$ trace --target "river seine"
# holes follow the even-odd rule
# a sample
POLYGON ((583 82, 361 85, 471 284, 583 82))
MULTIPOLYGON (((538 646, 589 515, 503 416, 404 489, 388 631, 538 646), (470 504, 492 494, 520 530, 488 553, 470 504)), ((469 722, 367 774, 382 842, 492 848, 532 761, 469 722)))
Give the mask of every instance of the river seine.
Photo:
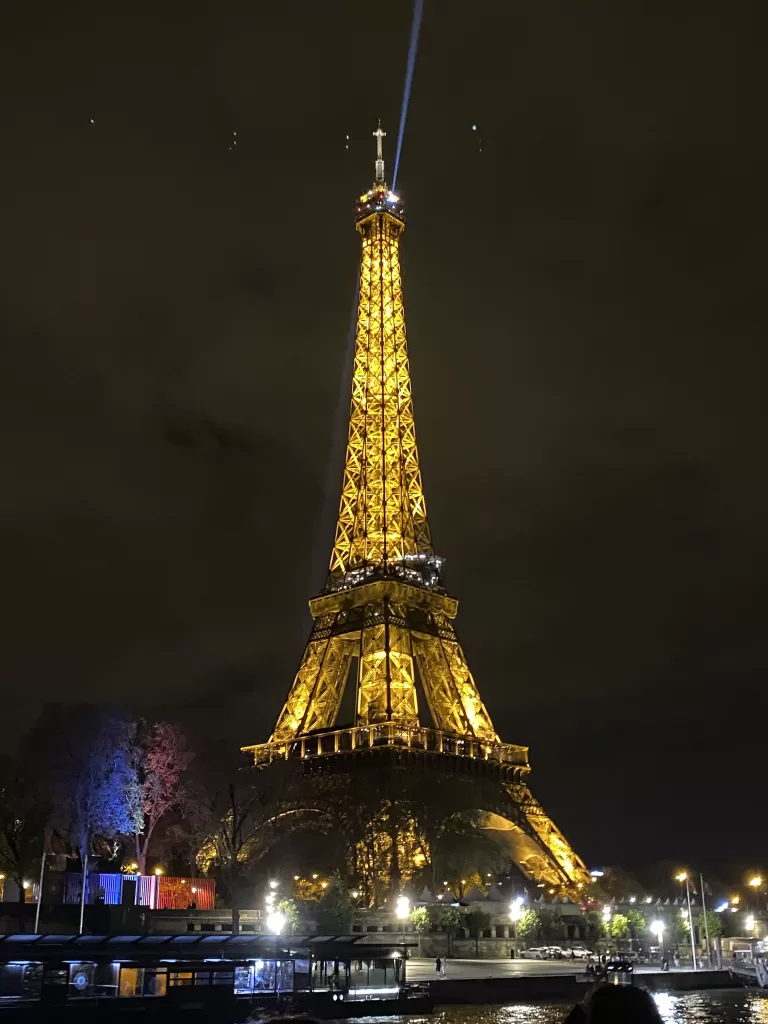
MULTIPOLYGON (((707 992, 682 994, 658 993, 654 996, 663 1021, 667 1024, 768 1024, 768 998, 741 990, 725 990, 718 992, 707 992)), ((425 1016, 373 1017, 361 1019, 368 1024, 561 1024, 570 1009, 568 1005, 531 1003, 496 1006, 440 1006, 433 1015, 425 1016)))

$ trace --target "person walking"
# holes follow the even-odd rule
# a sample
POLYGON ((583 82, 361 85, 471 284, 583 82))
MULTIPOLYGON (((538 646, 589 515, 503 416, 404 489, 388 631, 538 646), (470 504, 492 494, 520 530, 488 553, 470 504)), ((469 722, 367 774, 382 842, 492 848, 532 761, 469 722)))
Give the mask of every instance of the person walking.
POLYGON ((435 961, 435 968, 436 974, 440 975, 441 971, 441 957, 439 956, 438 955, 435 961))

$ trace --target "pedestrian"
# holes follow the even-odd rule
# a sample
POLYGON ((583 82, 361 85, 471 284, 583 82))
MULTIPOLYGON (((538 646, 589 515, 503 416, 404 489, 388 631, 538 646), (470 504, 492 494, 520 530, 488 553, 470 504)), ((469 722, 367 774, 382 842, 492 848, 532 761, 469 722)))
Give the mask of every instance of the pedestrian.
POLYGON ((679 952, 676 950, 673 955, 673 961, 675 968, 680 968, 680 959, 679 952))
POLYGON ((446 962, 447 958, 443 956, 441 964, 441 977, 445 978, 446 974, 446 962))
POLYGON ((570 960, 573 961, 576 959, 575 953, 573 949, 571 949, 570 956, 570 960))
POLYGON ((441 973, 441 959, 439 955, 436 959, 435 964, 435 970, 438 975, 441 973))

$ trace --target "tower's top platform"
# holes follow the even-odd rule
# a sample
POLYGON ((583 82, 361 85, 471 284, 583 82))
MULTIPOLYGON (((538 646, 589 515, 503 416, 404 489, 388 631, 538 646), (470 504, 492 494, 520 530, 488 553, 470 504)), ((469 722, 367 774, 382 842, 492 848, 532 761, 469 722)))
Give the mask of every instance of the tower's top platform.
POLYGON ((404 223, 404 214, 402 201, 395 193, 389 190, 385 184, 380 185, 375 184, 368 192, 360 196, 356 204, 356 221, 361 220, 375 213, 388 213, 404 223))
POLYGON ((361 220, 375 213, 388 213, 403 222, 403 206, 399 196, 388 188, 385 179, 383 152, 383 139, 386 135, 380 124, 373 134, 376 141, 375 180, 372 188, 358 199, 356 206, 356 220, 361 220))

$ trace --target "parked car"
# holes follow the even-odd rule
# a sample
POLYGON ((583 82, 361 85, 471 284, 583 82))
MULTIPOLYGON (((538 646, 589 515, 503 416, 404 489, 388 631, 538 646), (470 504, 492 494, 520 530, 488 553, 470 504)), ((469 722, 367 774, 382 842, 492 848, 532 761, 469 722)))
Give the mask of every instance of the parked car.
POLYGON ((580 959, 587 960, 593 955, 589 950, 584 947, 576 946, 577 947, 572 947, 568 954, 573 953, 576 959, 580 959))
POLYGON ((570 952, 562 947, 560 946, 550 946, 546 948, 546 955, 548 959, 565 959, 570 957, 570 952))
POLYGON ((524 950, 520 954, 520 958, 529 959, 542 960, 547 957, 547 947, 534 947, 524 950))
MULTIPOLYGON (((623 950, 616 954, 615 958, 624 962, 635 964, 640 963, 641 961, 641 956, 638 951, 632 950, 631 951, 623 950)), ((645 960, 644 956, 642 960, 645 960)))

